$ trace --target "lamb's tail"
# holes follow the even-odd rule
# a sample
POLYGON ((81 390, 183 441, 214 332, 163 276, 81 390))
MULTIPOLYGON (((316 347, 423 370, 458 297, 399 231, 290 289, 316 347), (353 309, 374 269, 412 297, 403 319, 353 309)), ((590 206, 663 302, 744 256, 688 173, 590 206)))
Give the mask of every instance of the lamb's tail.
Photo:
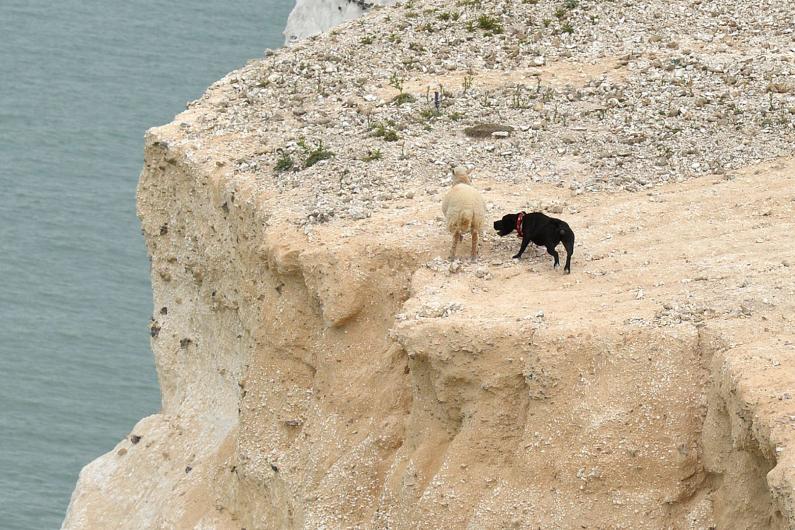
POLYGON ((459 212, 455 219, 452 219, 447 228, 453 233, 466 233, 471 231, 474 218, 474 211, 470 208, 465 208, 459 212))

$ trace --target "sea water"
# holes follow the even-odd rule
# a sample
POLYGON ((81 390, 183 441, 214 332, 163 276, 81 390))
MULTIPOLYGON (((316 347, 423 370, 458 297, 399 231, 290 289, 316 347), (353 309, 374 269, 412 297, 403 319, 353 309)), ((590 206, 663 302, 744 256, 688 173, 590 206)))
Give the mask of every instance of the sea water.
POLYGON ((80 468, 112 447, 131 430, 136 421, 159 410, 159 393, 149 343, 148 324, 152 309, 147 257, 135 211, 135 190, 143 159, 143 138, 146 128, 166 123, 215 80, 269 48, 279 47, 292 0, 187 1, 123 0, 0 0, 0 530, 59 528, 80 468))

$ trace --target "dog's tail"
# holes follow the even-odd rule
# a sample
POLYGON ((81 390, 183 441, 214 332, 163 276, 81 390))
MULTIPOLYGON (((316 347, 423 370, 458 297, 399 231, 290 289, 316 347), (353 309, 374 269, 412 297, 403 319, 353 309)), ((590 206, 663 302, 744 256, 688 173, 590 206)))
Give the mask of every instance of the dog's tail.
POLYGON ((575 237, 573 231, 567 226, 563 225, 559 227, 559 232, 561 241, 568 254, 573 254, 574 244, 575 237))
POLYGON ((559 232, 561 237, 561 241, 566 249, 567 255, 566 262, 564 267, 564 271, 570 273, 570 268, 571 258, 573 254, 574 250, 574 245, 575 237, 573 232, 570 227, 566 225, 559 228, 559 232))

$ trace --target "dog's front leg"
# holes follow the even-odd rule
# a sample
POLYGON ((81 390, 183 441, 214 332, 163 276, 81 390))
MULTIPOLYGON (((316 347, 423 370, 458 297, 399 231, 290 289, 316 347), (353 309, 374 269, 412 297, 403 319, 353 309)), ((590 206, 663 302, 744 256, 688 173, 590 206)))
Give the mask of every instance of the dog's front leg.
POLYGON ((524 252, 530 241, 529 235, 525 235, 523 238, 519 252, 511 259, 519 259, 524 252))

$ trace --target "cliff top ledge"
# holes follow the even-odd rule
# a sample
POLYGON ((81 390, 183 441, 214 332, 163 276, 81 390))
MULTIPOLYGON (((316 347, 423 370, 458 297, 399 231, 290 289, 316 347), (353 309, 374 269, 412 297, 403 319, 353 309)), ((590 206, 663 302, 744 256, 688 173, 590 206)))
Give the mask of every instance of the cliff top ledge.
POLYGON ((296 198, 301 207, 293 211, 291 220, 302 225, 377 212, 396 197, 438 189, 451 166, 464 162, 477 168, 479 178, 524 185, 530 197, 533 182, 552 183, 574 193, 622 190, 652 190, 660 184, 708 174, 725 174, 749 164, 791 154, 795 105, 792 9, 787 3, 663 2, 621 4, 616 2, 416 2, 375 9, 374 13, 256 61, 218 81, 176 121, 184 128, 172 136, 180 143, 205 152, 196 156, 198 163, 225 164, 226 174, 256 183, 257 192, 296 198), (508 137, 468 138, 463 130, 486 122, 514 128, 508 137), (311 152, 318 154, 320 143, 331 158, 304 169, 311 152), (442 93, 439 111, 434 104, 434 92, 442 93))

